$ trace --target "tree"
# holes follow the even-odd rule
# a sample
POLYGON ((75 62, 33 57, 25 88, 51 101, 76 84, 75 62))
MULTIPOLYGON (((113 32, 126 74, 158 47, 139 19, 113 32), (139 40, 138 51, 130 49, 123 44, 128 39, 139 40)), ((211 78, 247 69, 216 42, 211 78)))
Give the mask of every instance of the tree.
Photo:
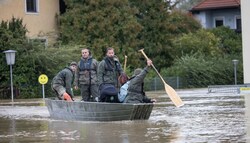
POLYGON ((181 10, 184 11, 188 11, 189 10, 197 4, 202 1, 204 0, 179 0, 179 2, 176 6, 176 8, 181 10))
POLYGON ((83 1, 79 0, 65 0, 68 9, 66 13, 60 16, 60 24, 61 38, 62 42, 66 44, 70 43, 86 45, 93 51, 97 59, 101 60, 104 55, 105 49, 109 46, 113 47, 122 61, 124 54, 128 54, 129 58, 136 63, 137 59, 129 53, 134 53, 134 48, 138 47, 138 43, 139 43, 137 38, 138 34, 142 29, 141 25, 136 21, 135 16, 136 8, 131 8, 127 0, 87 0, 83 1))
POLYGON ((203 29, 201 29, 194 33, 192 33, 184 34, 178 38, 175 39, 173 43, 174 43, 175 51, 174 49, 175 56, 180 58, 181 57, 187 55, 191 55, 196 53, 200 53, 204 54, 208 56, 213 56, 217 57, 221 55, 222 51, 219 47, 220 43, 219 38, 216 37, 213 33, 203 29))
POLYGON ((175 35, 180 35, 189 33, 193 33, 200 29, 201 28, 201 24, 191 15, 178 10, 173 10, 171 13, 169 18, 168 19, 169 24, 168 25, 170 33, 174 36, 175 35))
POLYGON ((220 45, 219 46, 223 51, 226 54, 242 54, 242 38, 241 34, 237 33, 233 30, 228 27, 223 26, 219 26, 221 27, 214 28, 210 30, 212 33, 218 37, 220 41, 220 45))
POLYGON ((88 0, 84 1, 78 0, 66 0, 67 10, 60 18, 60 23, 61 39, 64 44, 72 43, 85 45, 94 50, 94 54, 97 59, 101 60, 104 54, 104 50, 109 46, 113 47, 121 61, 123 61, 125 53, 128 57, 128 62, 131 70, 143 65, 144 60, 138 50, 145 47, 145 52, 149 53, 149 57, 154 57, 153 61, 157 64, 157 67, 164 67, 172 65, 173 57, 171 51, 173 51, 171 40, 179 34, 183 32, 190 32, 200 28, 199 24, 189 15, 175 11, 171 12, 171 1, 157 1, 143 0, 139 1, 125 0, 108 0, 104 1, 100 0, 88 0), (180 21, 183 24, 179 24, 180 21))
POLYGON ((139 11, 138 10, 137 16, 138 22, 142 25, 143 29, 139 35, 139 39, 143 42, 139 48, 144 47, 147 54, 148 52, 149 57, 154 58, 153 60, 156 65, 159 69, 164 67, 168 67, 172 64, 174 57, 173 52, 174 50, 172 46, 172 40, 177 36, 182 33, 186 33, 194 31, 200 28, 200 24, 192 17, 186 14, 176 11, 171 11, 171 6, 169 1, 160 1, 150 0, 134 1, 130 0, 131 6, 137 7, 139 11), (188 22, 186 21, 188 18, 188 22))
POLYGON ((130 2, 132 6, 136 7, 138 8, 137 17, 138 22, 142 25, 143 29, 140 33, 138 38, 142 41, 143 41, 139 47, 136 49, 144 48, 146 53, 148 53, 150 59, 151 58, 155 57, 154 58, 153 60, 157 66, 158 67, 164 66, 165 65, 169 65, 169 57, 171 60, 171 56, 169 55, 170 41, 171 33, 169 33, 168 26, 168 20, 167 20, 170 14, 168 11, 169 9, 169 4, 163 1, 155 1, 147 0, 137 1, 133 1, 131 0, 130 2), (166 60, 161 60, 161 59, 165 59, 166 60))

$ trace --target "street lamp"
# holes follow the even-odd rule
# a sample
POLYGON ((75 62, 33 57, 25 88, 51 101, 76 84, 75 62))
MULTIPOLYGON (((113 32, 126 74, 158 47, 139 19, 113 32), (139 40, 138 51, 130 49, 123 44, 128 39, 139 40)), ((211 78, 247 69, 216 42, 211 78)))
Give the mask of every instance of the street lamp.
POLYGON ((9 66, 10 64, 10 71, 11 85, 11 93, 12 103, 13 101, 13 89, 12 74, 12 65, 14 65, 15 61, 15 55, 16 51, 14 50, 9 50, 2 52, 5 53, 6 57, 6 61, 9 66))
POLYGON ((235 81, 235 85, 237 85, 237 65, 239 61, 235 59, 233 60, 232 61, 234 65, 234 75, 235 81))

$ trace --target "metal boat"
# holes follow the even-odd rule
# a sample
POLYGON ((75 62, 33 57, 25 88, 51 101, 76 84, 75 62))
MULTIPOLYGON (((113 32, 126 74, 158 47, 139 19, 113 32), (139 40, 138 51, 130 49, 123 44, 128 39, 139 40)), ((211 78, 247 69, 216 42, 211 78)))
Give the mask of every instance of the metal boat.
POLYGON ((125 103, 119 103, 97 102, 86 102, 76 101, 70 102, 62 100, 59 100, 55 98, 45 98, 45 103, 48 109, 51 118, 55 119, 64 120, 88 121, 111 121, 132 120, 145 120, 149 119, 151 113, 154 105, 151 103, 141 103, 137 104, 125 103))

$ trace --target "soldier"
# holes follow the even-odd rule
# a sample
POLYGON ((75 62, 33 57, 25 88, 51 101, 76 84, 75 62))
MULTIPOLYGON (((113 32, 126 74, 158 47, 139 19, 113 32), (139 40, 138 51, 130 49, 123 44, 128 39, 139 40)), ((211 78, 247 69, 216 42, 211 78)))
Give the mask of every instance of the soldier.
POLYGON ((77 68, 77 64, 76 62, 72 62, 69 67, 67 67, 60 71, 53 79, 51 84, 52 90, 56 93, 58 98, 61 100, 63 100, 72 101, 73 97, 72 86, 74 78, 74 72, 75 72, 77 68))
POLYGON ((79 86, 80 88, 82 99, 82 101, 90 101, 95 100, 93 101, 98 101, 98 89, 97 76, 97 72, 98 64, 97 60, 93 58, 89 49, 85 48, 83 50, 82 48, 81 55, 82 55, 81 59, 78 63, 78 69, 76 72, 76 76, 74 85, 76 90, 77 90, 79 86))
MULTIPOLYGON (((115 56, 114 49, 110 47, 106 49, 106 57, 99 63, 98 70, 97 74, 98 78, 100 93, 101 94, 100 97, 102 102, 105 97, 104 92, 107 94, 114 96, 114 98, 117 98, 118 90, 120 87, 120 85, 118 81, 118 77, 123 73, 123 68, 122 70, 121 65, 119 62, 118 58, 115 56), (116 97, 115 95, 116 93, 116 97)), ((119 100, 118 99, 115 99, 111 102, 115 102, 119 100)))
POLYGON ((144 80, 148 72, 149 68, 152 64, 152 62, 151 60, 147 60, 147 65, 143 70, 141 69, 137 69, 134 71, 134 75, 130 78, 127 91, 127 95, 124 101, 124 103, 150 103, 157 102, 155 101, 157 100, 148 98, 145 94, 143 84, 144 86, 144 80))

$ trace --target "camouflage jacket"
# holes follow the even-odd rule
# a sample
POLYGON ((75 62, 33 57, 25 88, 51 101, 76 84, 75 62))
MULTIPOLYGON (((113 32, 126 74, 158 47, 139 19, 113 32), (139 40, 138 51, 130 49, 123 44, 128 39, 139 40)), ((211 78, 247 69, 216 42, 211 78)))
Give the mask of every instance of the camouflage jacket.
POLYGON ((146 76, 146 75, 148 72, 149 67, 148 66, 144 68, 140 74, 134 77, 133 76, 131 80, 129 80, 130 82, 127 90, 128 92, 127 97, 126 97, 124 102, 127 103, 150 103, 151 101, 151 99, 146 96, 143 88, 144 79, 146 76))
POLYGON ((58 86, 62 86, 66 88, 64 89, 60 89, 62 90, 57 92, 61 95, 65 92, 66 92, 72 96, 73 96, 73 94, 72 90, 71 90, 74 79, 74 72, 68 67, 66 67, 66 68, 62 70, 54 77, 52 81, 52 85, 56 87, 58 84, 58 86), (64 90, 66 91, 61 91, 64 90))
POLYGON ((97 60, 92 58, 92 56, 87 59, 85 59, 81 58, 81 59, 78 63, 78 67, 76 72, 75 77, 74 85, 79 86, 81 84, 89 85, 90 84, 98 84, 97 81, 97 72, 98 64, 97 60))
POLYGON ((121 65, 118 60, 113 60, 107 57, 105 57, 99 64, 97 72, 97 74, 99 85, 104 84, 102 83, 107 83, 112 84, 116 87, 119 88, 120 85, 118 83, 118 78, 119 76, 123 71, 121 67, 121 65))

